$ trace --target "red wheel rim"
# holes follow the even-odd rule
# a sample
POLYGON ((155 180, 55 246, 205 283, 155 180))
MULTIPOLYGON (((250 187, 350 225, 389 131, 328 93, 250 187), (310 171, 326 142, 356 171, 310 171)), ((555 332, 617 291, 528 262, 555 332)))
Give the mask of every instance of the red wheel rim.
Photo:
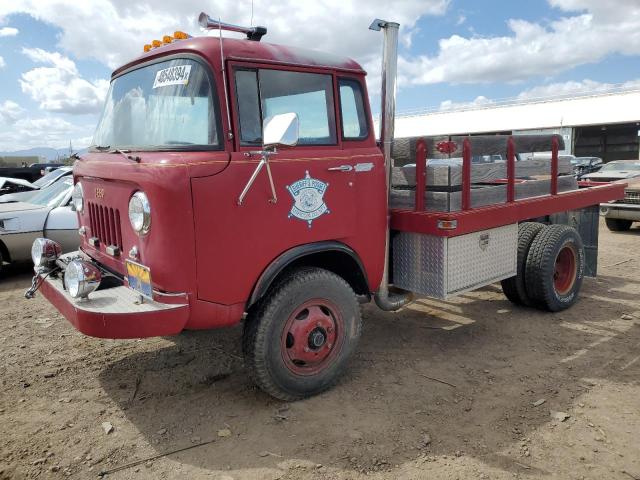
POLYGON ((577 263, 575 250, 570 246, 564 246, 560 251, 556 259, 553 279, 556 292, 561 295, 568 293, 574 285, 576 277, 576 267, 577 263))
POLYGON ((313 375, 326 368, 330 365, 342 347, 342 338, 343 320, 337 307, 331 302, 325 299, 314 299, 306 302, 294 310, 287 320, 281 338, 281 351, 284 362, 288 369, 299 375, 313 375))

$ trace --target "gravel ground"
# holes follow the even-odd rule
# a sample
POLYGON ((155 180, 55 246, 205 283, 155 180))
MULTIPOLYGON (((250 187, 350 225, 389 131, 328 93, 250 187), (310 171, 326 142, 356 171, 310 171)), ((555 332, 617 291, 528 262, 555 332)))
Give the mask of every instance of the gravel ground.
POLYGON ((290 404, 275 401, 250 385, 240 354, 240 329, 186 333, 176 337, 123 341, 100 340, 79 335, 41 296, 30 302, 21 297, 30 280, 28 267, 16 268, 0 277, 0 478, 94 478, 106 471, 111 479, 191 478, 196 479, 397 479, 458 478, 640 479, 640 383, 640 229, 614 234, 601 227, 600 277, 584 281, 581 301, 568 311, 552 314, 511 306, 496 285, 445 302, 423 299, 398 313, 383 313, 370 306, 364 307, 364 336, 348 372, 334 389, 312 399, 290 404))

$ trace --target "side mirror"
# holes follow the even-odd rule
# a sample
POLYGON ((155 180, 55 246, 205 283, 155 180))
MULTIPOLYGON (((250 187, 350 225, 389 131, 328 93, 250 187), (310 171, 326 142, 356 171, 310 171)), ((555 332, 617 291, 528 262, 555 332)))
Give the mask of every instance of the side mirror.
POLYGON ((296 113, 277 114, 264 120, 263 127, 263 148, 282 146, 293 146, 297 145, 299 138, 299 120, 296 113))

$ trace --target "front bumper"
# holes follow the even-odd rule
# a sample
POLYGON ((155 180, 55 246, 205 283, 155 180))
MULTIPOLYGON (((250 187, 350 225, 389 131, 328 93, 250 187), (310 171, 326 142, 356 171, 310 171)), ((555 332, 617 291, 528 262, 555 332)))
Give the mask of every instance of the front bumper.
POLYGON ((86 299, 79 300, 71 297, 64 289, 62 279, 47 277, 41 280, 40 291, 75 328, 86 335, 103 338, 120 339, 175 335, 183 330, 189 318, 189 304, 167 304, 145 299, 142 303, 139 294, 124 285, 95 291, 86 299))
POLYGON ((627 220, 636 221, 640 221, 640 205, 619 203, 605 203, 600 205, 600 215, 606 218, 627 220))

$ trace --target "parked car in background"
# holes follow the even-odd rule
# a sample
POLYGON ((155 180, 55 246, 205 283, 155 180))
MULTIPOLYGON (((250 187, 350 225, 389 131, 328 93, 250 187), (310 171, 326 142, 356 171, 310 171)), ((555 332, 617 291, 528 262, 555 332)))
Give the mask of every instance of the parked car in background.
POLYGON ((598 171, 602 167, 603 163, 602 159, 598 157, 575 157, 570 160, 573 169, 574 175, 580 181, 584 175, 598 171))
POLYGON ((29 260, 31 256, 31 247, 35 239, 39 237, 49 238, 59 243, 62 247, 63 252, 76 250, 79 246, 78 223, 76 212, 71 209, 71 196, 73 188, 73 180, 71 176, 67 176, 60 181, 55 182, 49 186, 40 190, 28 202, 15 202, 0 204, 0 270, 9 263, 29 260))
MULTIPOLYGON (((33 196, 40 190, 47 187, 65 176, 72 174, 72 167, 60 167, 48 173, 34 182, 27 185, 24 180, 20 180, 20 184, 23 188, 14 193, 6 193, 0 194, 0 203, 20 201, 26 201, 33 196)), ((4 189, 0 186, 0 193, 2 193, 4 189)), ((10 182, 16 179, 5 179, 10 182)))
POLYGON ((0 177, 0 195, 3 195, 21 192, 33 190, 32 183, 28 180, 20 178, 4 177, 0 177))
POLYGON ((605 219, 607 227, 612 231, 625 231, 629 230, 634 222, 640 222, 640 176, 629 181, 628 185, 625 189, 625 197, 621 200, 600 205, 600 213, 605 219))
POLYGON ((583 175, 582 180, 598 182, 609 182, 628 179, 640 176, 640 160, 617 160, 605 164, 596 172, 584 175, 583 175))
POLYGON ((25 165, 21 167, 0 167, 0 177, 26 180, 31 183, 37 180, 45 174, 47 173, 47 169, 62 167, 65 165, 61 163, 34 163, 28 166, 25 165))

